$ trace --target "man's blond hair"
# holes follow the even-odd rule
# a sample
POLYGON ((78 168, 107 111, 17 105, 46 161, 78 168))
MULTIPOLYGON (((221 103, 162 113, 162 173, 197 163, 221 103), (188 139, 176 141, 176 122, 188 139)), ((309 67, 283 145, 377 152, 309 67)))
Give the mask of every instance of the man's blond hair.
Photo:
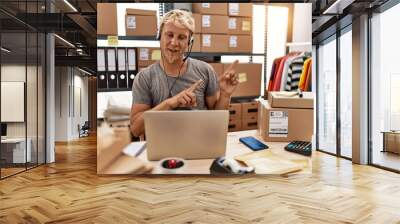
POLYGON ((195 25, 194 20, 192 16, 192 13, 184 10, 179 9, 175 9, 166 13, 162 18, 160 25, 160 30, 159 28, 160 36, 164 25, 168 22, 176 22, 182 25, 187 28, 190 32, 191 35, 194 34, 195 29, 195 25))

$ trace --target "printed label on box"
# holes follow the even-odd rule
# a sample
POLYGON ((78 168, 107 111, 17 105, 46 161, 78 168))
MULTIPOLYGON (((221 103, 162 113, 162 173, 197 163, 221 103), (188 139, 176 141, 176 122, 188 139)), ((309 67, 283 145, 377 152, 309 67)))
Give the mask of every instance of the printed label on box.
POLYGON ((247 80, 247 74, 245 73, 239 73, 238 76, 238 82, 241 83, 248 81, 247 80))
POLYGON ((140 51, 139 56, 139 60, 149 60, 149 49, 147 48, 141 48, 140 51))
POLYGON ((235 30, 236 28, 236 18, 230 18, 228 22, 228 28, 231 29, 235 30))
POLYGON ((269 135, 269 137, 288 137, 288 112, 286 111, 270 111, 269 114, 269 129, 267 135, 269 135))
POLYGON ((108 44, 108 45, 113 46, 119 45, 118 44, 118 36, 107 36, 108 44))
POLYGON ((211 36, 209 35, 203 35, 202 42, 202 46, 206 47, 210 47, 211 45, 211 36))
POLYGON ((237 36, 230 36, 229 45, 229 47, 234 48, 238 47, 237 46, 237 36))
POLYGON ((202 27, 209 27, 211 26, 210 17, 209 15, 203 15, 202 18, 202 27))
POLYGON ((251 29, 251 25, 250 21, 243 21, 242 24, 242 31, 250 31, 251 29))
POLYGON ((130 29, 136 29, 136 16, 127 16, 127 28, 130 29))
POLYGON ((237 3, 229 3, 229 15, 238 15, 239 13, 239 4, 237 3))
POLYGON ((151 56, 151 60, 160 60, 161 58, 161 51, 159 50, 153 50, 151 56))
POLYGON ((201 4, 202 8, 210 8, 210 3, 203 3, 201 4))

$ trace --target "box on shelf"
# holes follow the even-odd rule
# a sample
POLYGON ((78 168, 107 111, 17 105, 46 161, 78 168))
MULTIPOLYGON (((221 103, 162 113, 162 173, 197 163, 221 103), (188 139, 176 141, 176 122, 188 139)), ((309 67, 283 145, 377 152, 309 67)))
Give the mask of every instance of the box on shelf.
POLYGON ((116 3, 103 3, 101 4, 97 4, 97 34, 100 35, 118 35, 117 22, 117 10, 116 3))
POLYGON ((126 9, 125 24, 126 32, 126 36, 154 36, 154 38, 157 34, 157 15, 156 11, 152 10, 129 9, 126 9))
POLYGON ((228 34, 248 35, 252 35, 252 18, 250 17, 229 17, 228 20, 228 34))
POLYGON ((215 34, 202 34, 201 51, 202 52, 227 52, 228 50, 228 37, 227 35, 215 34))
MULTIPOLYGON (((238 74, 239 78, 239 83, 237 87, 232 96, 233 97, 244 97, 259 96, 261 92, 261 76, 262 64, 250 63, 239 63, 236 68, 236 73, 238 74)), ((230 64, 224 64, 224 71, 227 69, 230 64)))
POLYGON ((229 118, 232 119, 237 120, 241 120, 242 118, 242 104, 240 103, 231 103, 229 106, 229 118))
POLYGON ((250 35, 229 35, 229 40, 228 51, 234 53, 251 53, 253 49, 253 43, 252 36, 250 35))
POLYGON ((227 34, 228 32, 228 18, 227 16, 217 15, 207 15, 203 14, 202 16, 201 14, 201 33, 214 34, 227 34))
POLYGON ((228 3, 228 15, 231 16, 248 17, 252 17, 252 3, 228 3))
POLYGON ((239 131, 242 130, 242 120, 240 119, 229 119, 228 131, 231 132, 235 131, 239 131))
POLYGON ((218 77, 223 74, 224 70, 224 64, 220 63, 209 63, 213 68, 217 75, 217 77, 218 77))
POLYGON ((192 48, 192 52, 200 52, 201 50, 201 34, 194 34, 194 40, 192 48))
POLYGON ((192 3, 192 11, 195 13, 207 14, 218 15, 227 15, 228 11, 228 4, 226 3, 192 3))
POLYGON ((303 92, 303 96, 301 97, 296 93, 298 92, 287 92, 281 91, 283 92, 268 92, 268 100, 271 106, 271 107, 276 108, 274 107, 281 108, 303 108, 312 109, 314 104, 314 94, 311 92, 303 92))
POLYGON ((192 14, 192 15, 194 19, 195 25, 195 31, 196 35, 197 33, 201 33, 201 29, 202 23, 201 18, 201 14, 195 13, 192 14))
POLYGON ((242 103, 242 120, 256 120, 257 122, 258 116, 258 106, 259 102, 258 101, 254 101, 252 102, 248 102, 242 103))
POLYGON ((242 120, 242 130, 253 130, 257 129, 258 125, 257 119, 244 119, 246 120, 242 120))
POLYGON ((161 52, 159 48, 139 48, 138 51, 139 55, 138 56, 138 66, 141 67, 146 67, 160 60, 161 56, 161 52))
POLYGON ((265 141, 278 142, 288 142, 296 140, 303 141, 311 141, 313 133, 313 109, 284 108, 272 108, 269 103, 265 100, 260 100, 259 106, 258 131, 265 141))

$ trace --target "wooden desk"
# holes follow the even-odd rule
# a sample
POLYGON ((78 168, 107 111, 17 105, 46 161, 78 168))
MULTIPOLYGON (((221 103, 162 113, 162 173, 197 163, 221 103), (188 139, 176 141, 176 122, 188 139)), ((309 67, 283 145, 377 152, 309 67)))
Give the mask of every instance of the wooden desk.
MULTIPOLYGON (((281 160, 283 165, 286 161, 292 162, 298 164, 303 168, 298 173, 311 173, 311 157, 301 155, 284 150, 284 146, 289 143, 283 142, 266 142, 262 141, 262 137, 258 135, 256 130, 251 130, 247 131, 232 132, 228 133, 227 142, 226 158, 233 158, 236 156, 244 154, 254 152, 243 144, 239 142, 239 137, 252 136, 263 142, 268 145, 270 150, 273 154, 278 156, 281 160)), ((171 173, 162 168, 159 161, 148 161, 147 156, 146 149, 139 156, 138 158, 144 161, 151 163, 153 166, 152 174, 211 174, 209 169, 214 159, 190 160, 185 160, 185 166, 178 170, 177 172, 171 173)), ((260 174, 283 174, 287 173, 283 168, 280 172, 266 173, 257 173, 260 174)), ((276 170, 280 169, 278 166, 276 170)))

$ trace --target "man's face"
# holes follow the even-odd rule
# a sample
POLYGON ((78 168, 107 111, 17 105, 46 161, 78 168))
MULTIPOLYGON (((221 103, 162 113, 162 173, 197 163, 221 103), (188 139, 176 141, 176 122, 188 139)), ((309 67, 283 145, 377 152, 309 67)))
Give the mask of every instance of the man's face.
POLYGON ((165 60, 169 63, 176 63, 181 61, 184 53, 188 46, 188 41, 190 32, 187 28, 182 25, 178 23, 168 22, 164 24, 161 36, 160 44, 161 50, 163 54, 163 60, 165 60))

